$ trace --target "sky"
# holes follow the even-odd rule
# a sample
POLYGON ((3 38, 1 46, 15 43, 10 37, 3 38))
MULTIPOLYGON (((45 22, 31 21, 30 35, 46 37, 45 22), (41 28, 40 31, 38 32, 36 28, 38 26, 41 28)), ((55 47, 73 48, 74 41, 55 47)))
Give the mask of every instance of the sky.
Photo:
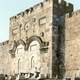
MULTIPOLYGON (((0 0, 0 42, 1 42, 5 41, 9 39, 9 22, 10 24, 9 19, 10 17, 15 15, 20 12, 25 10, 30 7, 44 0, 0 0)), ((74 6, 75 10, 80 9, 80 0, 67 0, 65 1, 70 2, 74 4, 74 6)))

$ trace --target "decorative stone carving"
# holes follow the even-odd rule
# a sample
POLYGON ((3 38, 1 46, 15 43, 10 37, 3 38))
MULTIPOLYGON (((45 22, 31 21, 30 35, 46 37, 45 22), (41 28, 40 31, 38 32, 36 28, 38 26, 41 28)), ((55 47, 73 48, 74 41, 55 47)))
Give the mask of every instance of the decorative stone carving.
POLYGON ((44 37, 44 32, 42 32, 40 33, 41 37, 44 37))
POLYGON ((43 17, 39 19, 39 24, 40 26, 46 24, 46 16, 43 17))
POLYGON ((19 46, 21 44, 25 46, 26 46, 25 42, 24 41, 20 39, 20 40, 17 41, 17 46, 19 46))
POLYGON ((25 26, 24 26, 26 31, 28 31, 29 27, 29 23, 26 23, 25 26))
POLYGON ((44 50, 48 49, 49 42, 43 42, 41 38, 38 36, 33 36, 29 38, 26 43, 22 40, 21 39, 16 42, 15 40, 14 43, 13 42, 11 50, 9 50, 9 53, 13 54, 12 53, 14 54, 16 50, 17 46, 21 45, 20 44, 24 45, 24 49, 27 50, 28 50, 28 48, 31 42, 35 40, 37 40, 40 44, 40 50, 41 50, 45 49, 44 50))
POLYGON ((16 41, 14 41, 11 46, 11 50, 10 48, 9 52, 13 58, 14 56, 15 58, 15 53, 17 46, 17 45, 16 41))
POLYGON ((13 42, 12 47, 9 51, 9 52, 13 58, 14 56, 15 58, 15 53, 17 46, 19 46, 21 43, 24 47, 24 51, 26 47, 26 45, 24 41, 20 39, 21 40, 16 41, 18 42, 15 41, 13 42))
POLYGON ((40 43, 40 50, 42 53, 46 53, 48 50, 49 42, 46 42, 42 41, 42 40, 39 36, 33 36, 29 38, 26 43, 26 49, 27 51, 31 42, 36 40, 37 41, 40 43))

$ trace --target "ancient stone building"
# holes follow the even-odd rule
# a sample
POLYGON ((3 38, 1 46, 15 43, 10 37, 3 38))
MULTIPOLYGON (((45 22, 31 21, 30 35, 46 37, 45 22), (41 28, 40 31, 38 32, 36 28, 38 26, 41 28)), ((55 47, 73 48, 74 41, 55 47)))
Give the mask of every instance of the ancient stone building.
POLYGON ((9 36, 9 40, 4 42, 0 43, 0 74, 5 74, 12 75, 20 73, 34 73, 35 71, 39 72, 42 78, 48 78, 53 80, 55 78, 59 79, 58 78, 62 80, 63 78, 67 80, 73 80, 78 77, 80 77, 80 63, 79 59, 80 55, 80 32, 80 11, 73 12, 73 5, 70 3, 65 2, 67 1, 61 0, 44 0, 44 1, 18 14, 17 15, 10 18, 9 36))

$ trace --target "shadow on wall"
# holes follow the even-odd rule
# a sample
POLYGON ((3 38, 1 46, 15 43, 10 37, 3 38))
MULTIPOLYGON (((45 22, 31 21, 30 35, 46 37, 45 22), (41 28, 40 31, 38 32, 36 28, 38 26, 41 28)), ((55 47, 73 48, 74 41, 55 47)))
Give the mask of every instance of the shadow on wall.
POLYGON ((53 38, 52 42, 53 40, 52 44, 53 42, 52 50, 53 48, 53 51, 52 60, 53 58, 52 63, 52 68, 53 72, 52 75, 53 79, 54 77, 61 80, 64 78, 65 74, 65 14, 68 13, 69 13, 70 18, 71 17, 73 10, 73 5, 69 3, 68 2, 68 6, 66 2, 67 1, 61 0, 60 4, 58 1, 59 0, 54 0, 53 3, 53 29, 52 33, 53 31, 52 40, 53 38))

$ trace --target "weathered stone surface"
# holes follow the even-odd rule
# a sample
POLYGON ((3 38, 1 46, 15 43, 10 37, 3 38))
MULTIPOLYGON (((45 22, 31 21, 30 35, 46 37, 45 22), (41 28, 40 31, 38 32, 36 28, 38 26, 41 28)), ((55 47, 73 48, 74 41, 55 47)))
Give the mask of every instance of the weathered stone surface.
POLYGON ((9 50, 8 51, 8 52, 5 50, 1 48, 0 47, 1 51, 1 54, 3 54, 2 50, 6 51, 4 52, 6 57, 2 56, 5 57, 1 60, 4 62, 2 67, 2 63, 1 66, 2 69, 4 65, 6 65, 5 69, 3 69, 2 73, 6 73, 10 75, 21 73, 34 73, 36 71, 40 72, 40 73, 44 78, 48 76, 49 78, 52 74, 51 73, 51 66, 52 68, 51 59, 52 61, 51 57, 50 53, 51 55, 52 35, 51 37, 52 29, 52 25, 50 25, 52 22, 52 1, 50 0, 42 2, 39 4, 38 4, 31 8, 26 10, 25 11, 18 14, 17 15, 10 18, 10 34, 9 43, 6 45, 6 43, 4 46, 2 45, 0 46, 4 48, 6 47, 3 47, 9 45, 8 46, 10 47, 5 49, 9 50), (9 64, 6 63, 7 59, 5 62, 4 60, 6 59, 8 58, 8 62, 9 64))
POLYGON ((65 31, 65 59, 66 73, 66 77, 74 77, 72 78, 76 77, 79 77, 80 75, 80 65, 79 61, 80 63, 79 59, 80 55, 80 50, 79 52, 80 48, 80 43, 79 45, 80 39, 80 14, 78 10, 77 12, 74 12, 72 16, 73 17, 68 18, 70 17, 66 17, 65 20, 66 20, 65 23, 66 28, 65 31))
POLYGON ((2 43, 0 43, 0 74, 5 74, 12 75, 20 73, 35 73, 35 71, 40 72, 41 77, 44 78, 54 78, 48 80, 53 80, 58 79, 62 80, 62 78, 70 78, 79 77, 80 73, 80 63, 79 59, 80 55, 80 44, 79 46, 80 39, 79 41, 80 35, 79 36, 80 30, 80 11, 79 11, 72 13, 73 11, 73 5, 69 3, 67 6, 67 2, 63 0, 59 3, 59 0, 44 0, 44 1, 14 16, 10 18, 10 26, 9 37, 9 41, 6 41, 2 43), (67 12, 70 15, 66 15, 67 12))

